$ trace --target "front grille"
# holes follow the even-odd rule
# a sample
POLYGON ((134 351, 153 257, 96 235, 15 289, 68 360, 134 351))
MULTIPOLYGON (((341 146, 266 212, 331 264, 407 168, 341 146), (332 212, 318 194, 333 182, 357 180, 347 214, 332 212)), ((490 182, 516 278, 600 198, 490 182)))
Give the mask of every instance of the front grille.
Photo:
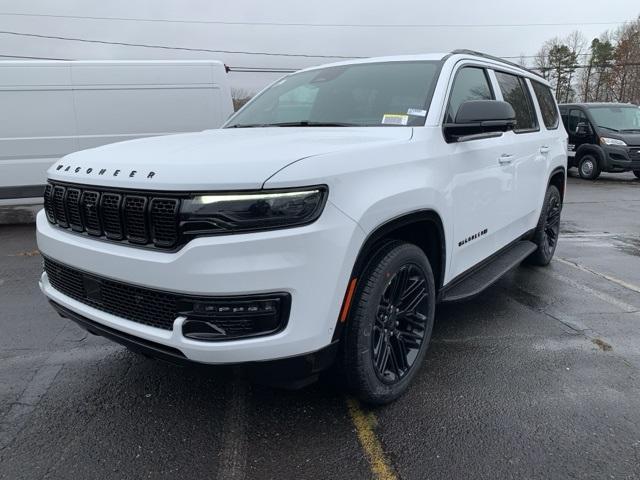
POLYGON ((206 341, 217 341, 271 334, 281 330, 286 325, 290 307, 290 295, 285 293, 263 294, 247 296, 225 297, 205 297, 180 294, 135 286, 84 272, 53 260, 43 256, 45 272, 52 287, 66 296, 104 312, 145 325, 171 331, 175 320, 179 315, 187 318, 183 326, 183 333, 186 337, 206 341), (215 324, 213 332, 211 324, 215 324))
POLYGON ((45 189, 44 200, 46 214, 49 221, 63 228, 113 241, 130 243, 141 246, 152 246, 165 249, 170 249, 176 246, 179 240, 178 221, 180 205, 180 198, 168 198, 146 193, 107 190, 91 187, 69 186, 58 184, 48 184, 45 189))
POLYGON ((87 274, 44 257, 44 268, 50 283, 55 289, 77 301, 113 315, 139 323, 162 329, 171 330, 174 321, 177 316, 178 295, 133 286, 87 274))

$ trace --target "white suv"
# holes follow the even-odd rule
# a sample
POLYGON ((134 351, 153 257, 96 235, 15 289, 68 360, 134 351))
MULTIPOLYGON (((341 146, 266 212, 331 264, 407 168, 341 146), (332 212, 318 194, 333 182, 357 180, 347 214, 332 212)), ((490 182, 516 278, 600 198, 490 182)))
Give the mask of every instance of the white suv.
POLYGON ((212 364, 249 364, 262 380, 307 382, 332 363, 358 397, 373 404, 392 401, 406 389, 423 361, 432 330, 436 303, 466 299, 478 293, 526 258, 538 265, 548 264, 556 248, 566 173, 567 137, 547 81, 516 65, 472 51, 359 60, 306 69, 276 81, 231 118, 222 129, 124 142, 71 154, 50 168, 44 208, 37 218, 38 243, 45 262, 40 287, 60 314, 91 331, 157 357, 180 362, 212 364))

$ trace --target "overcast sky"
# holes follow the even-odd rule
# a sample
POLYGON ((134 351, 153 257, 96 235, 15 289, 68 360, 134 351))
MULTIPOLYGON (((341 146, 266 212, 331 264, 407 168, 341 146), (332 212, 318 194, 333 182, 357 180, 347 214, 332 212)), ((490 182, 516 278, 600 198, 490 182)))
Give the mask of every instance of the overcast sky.
MULTIPOLYGON (((0 30, 134 43, 241 51, 319 55, 370 56, 447 51, 457 48, 471 48, 502 56, 533 55, 546 39, 579 30, 590 40, 606 30, 638 17, 640 6, 636 0, 609 0, 605 3, 593 0, 537 0, 528 2, 509 0, 380 1, 366 0, 324 0, 313 2, 294 0, 236 0, 232 2, 206 0, 92 0, 0 0, 0 13, 19 13, 205 21, 316 24, 378 25, 373 27, 339 26, 244 25, 97 20, 0 15, 0 30), (494 26, 498 25, 539 24, 526 26, 494 26), (409 27, 416 24, 427 24, 431 26, 409 27)), ((94 44, 48 39, 19 37, 0 34, 0 55, 18 55, 78 59, 167 59, 214 58, 233 66, 298 68, 333 61, 325 58, 306 58, 194 52, 94 44)), ((231 75, 232 85, 254 90, 277 77, 272 74, 237 73, 231 75)))

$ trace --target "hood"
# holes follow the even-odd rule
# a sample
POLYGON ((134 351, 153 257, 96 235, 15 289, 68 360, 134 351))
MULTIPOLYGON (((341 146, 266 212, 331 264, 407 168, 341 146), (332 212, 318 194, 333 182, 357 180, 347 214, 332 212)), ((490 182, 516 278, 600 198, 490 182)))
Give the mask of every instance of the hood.
POLYGON ((270 176, 288 165, 301 159, 334 152, 373 148, 384 143, 408 141, 412 135, 412 128, 384 127, 275 127, 271 128, 222 129, 141 139, 112 144, 67 155, 48 170, 49 179, 76 183, 123 188, 162 190, 212 190, 259 189, 270 176))
POLYGON ((598 135, 601 137, 605 137, 618 139, 623 141, 629 146, 640 146, 640 132, 636 131, 630 132, 616 132, 598 127, 597 126, 598 135))

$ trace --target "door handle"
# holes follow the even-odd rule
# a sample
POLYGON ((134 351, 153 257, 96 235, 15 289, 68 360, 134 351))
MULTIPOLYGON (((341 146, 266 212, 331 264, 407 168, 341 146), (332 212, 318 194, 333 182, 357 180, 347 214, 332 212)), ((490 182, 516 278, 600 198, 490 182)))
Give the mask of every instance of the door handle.
POLYGON ((549 147, 545 145, 541 146, 539 150, 541 154, 545 154, 549 152, 550 151, 550 147, 549 147))
POLYGON ((506 165, 511 164, 514 158, 514 155, 510 154, 502 154, 498 159, 499 164, 502 165, 506 165))

